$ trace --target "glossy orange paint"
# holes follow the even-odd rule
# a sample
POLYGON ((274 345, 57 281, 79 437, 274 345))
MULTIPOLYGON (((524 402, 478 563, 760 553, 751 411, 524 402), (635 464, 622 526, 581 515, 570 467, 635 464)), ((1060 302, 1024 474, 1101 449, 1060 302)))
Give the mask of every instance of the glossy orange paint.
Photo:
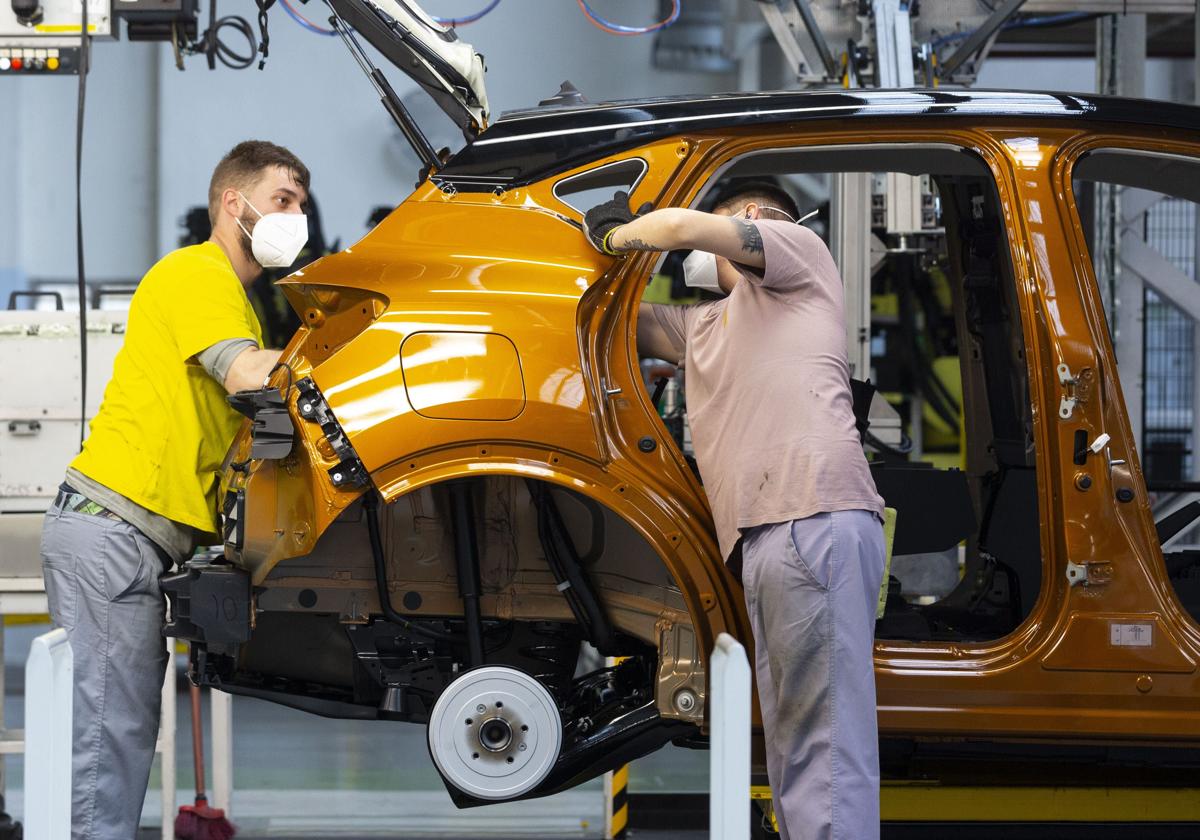
MULTIPOLYGON (((623 516, 656 551, 679 585, 705 651, 722 630, 750 640, 740 587, 720 562, 702 489, 660 423, 642 385, 634 339, 636 307, 656 255, 641 254, 614 261, 591 250, 578 230, 579 214, 552 195, 553 184, 571 173, 502 194, 447 194, 425 183, 363 241, 284 280, 300 312, 314 311, 284 353, 299 377, 311 373, 386 500, 456 477, 497 473, 532 476, 576 489, 623 516), (463 363, 454 341, 416 339, 432 373, 413 373, 400 348, 419 335, 473 335, 479 352, 463 363), (456 413, 454 423, 438 419, 412 397, 414 387, 427 389, 428 403, 456 413), (649 453, 637 445, 647 438, 656 444, 649 453), (354 322, 342 335, 330 326, 354 322)), ((1016 124, 989 118, 972 127, 921 118, 873 131, 834 121, 766 132, 742 129, 677 138, 586 164, 584 168, 640 156, 649 166, 630 203, 686 207, 723 164, 748 152, 788 146, 879 143, 947 143, 976 152, 995 176, 1021 308, 1037 452, 1043 583, 1038 603, 1026 621, 1008 637, 982 644, 877 643, 876 665, 881 731, 887 735, 1200 743, 1200 630, 1182 610, 1167 578, 1116 373, 1115 359, 1070 187, 1071 166, 1081 153, 1101 145, 1200 154, 1188 137, 1127 127, 1106 135, 1060 122, 1016 124), (1073 435, 1111 435, 1111 457, 1127 461, 1127 470, 1073 464, 1073 435), (1113 647, 1105 635, 1112 620, 1147 622, 1155 628, 1152 647, 1113 647), (1060 364, 1088 383, 1070 421, 1059 420, 1060 364), (1087 585, 1071 585, 1067 565, 1086 571, 1087 585), (1080 470, 1093 477, 1091 489, 1076 489, 1080 470), (1135 491, 1129 504, 1114 499, 1121 486, 1135 491)), ((306 552, 357 493, 333 489, 324 473, 337 460, 321 447, 319 430, 295 417, 301 443, 287 460, 227 472, 227 484, 246 489, 250 520, 239 562, 260 583, 275 565, 306 552)), ((249 434, 242 433, 232 458, 246 459, 249 434)))

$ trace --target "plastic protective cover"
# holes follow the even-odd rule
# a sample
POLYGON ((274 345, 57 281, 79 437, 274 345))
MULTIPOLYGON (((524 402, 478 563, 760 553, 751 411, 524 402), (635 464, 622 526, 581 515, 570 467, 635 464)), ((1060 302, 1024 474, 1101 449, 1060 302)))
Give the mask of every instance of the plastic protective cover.
POLYGON ((459 39, 456 32, 435 22, 420 6, 409 0, 328 0, 336 11, 344 19, 394 65, 416 81, 452 119, 470 140, 488 125, 489 109, 484 81, 485 67, 483 57, 469 44, 459 39))

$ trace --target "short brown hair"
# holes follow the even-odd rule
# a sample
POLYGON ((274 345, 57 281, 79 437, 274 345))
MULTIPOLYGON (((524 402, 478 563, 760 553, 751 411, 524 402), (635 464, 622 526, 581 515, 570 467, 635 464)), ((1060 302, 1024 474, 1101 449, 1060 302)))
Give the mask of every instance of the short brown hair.
POLYGON ((249 140, 238 144, 223 157, 213 172, 208 195, 208 209, 210 222, 215 228, 222 193, 229 188, 246 190, 257 184, 266 169, 278 166, 287 170, 298 185, 308 192, 310 181, 310 173, 306 166, 289 150, 267 141, 249 140))
POLYGON ((798 220, 799 212, 796 203, 789 193, 773 180, 762 178, 739 178, 730 180, 718 188, 712 210, 735 210, 748 203, 754 203, 760 206, 772 207, 784 210, 791 216, 793 221, 798 220))

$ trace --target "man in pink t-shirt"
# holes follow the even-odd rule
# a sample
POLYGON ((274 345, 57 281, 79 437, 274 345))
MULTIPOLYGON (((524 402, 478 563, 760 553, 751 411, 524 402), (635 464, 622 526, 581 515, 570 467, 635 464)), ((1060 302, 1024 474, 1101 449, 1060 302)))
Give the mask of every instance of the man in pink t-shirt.
POLYGON ((585 231, 592 244, 604 253, 690 249, 701 253, 686 263, 689 271, 709 274, 725 296, 719 300, 685 306, 642 304, 638 321, 639 352, 683 365, 687 373, 687 406, 695 450, 723 558, 739 565, 755 640, 757 684, 765 731, 768 773, 784 840, 871 840, 879 836, 878 741, 872 653, 876 604, 884 568, 883 503, 874 485, 856 428, 849 383, 842 282, 827 247, 815 233, 795 223, 796 206, 782 189, 753 183, 727 192, 711 213, 673 207, 633 217, 624 193, 586 213, 585 231))

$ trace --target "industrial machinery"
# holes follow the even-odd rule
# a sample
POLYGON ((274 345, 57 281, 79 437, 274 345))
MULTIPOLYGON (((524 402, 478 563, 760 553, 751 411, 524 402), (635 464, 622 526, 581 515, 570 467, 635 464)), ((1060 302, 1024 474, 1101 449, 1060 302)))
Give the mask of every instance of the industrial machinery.
MULTIPOLYGON (((13 0, 0 4, 0 74, 78 74, 80 63, 80 43, 83 5, 77 0, 13 0)), ((105 39, 115 37, 117 32, 112 12, 112 0, 87 0, 89 37, 105 39)))
MULTIPOLYGON (((81 362, 78 319, 73 313, 61 311, 61 297, 59 310, 0 311, 0 381, 3 385, 0 401, 0 535, 6 575, 41 579, 39 546, 43 515, 57 491, 67 464, 77 450, 83 409, 79 377, 81 362), (47 370, 61 372, 64 388, 47 387, 47 370)), ((86 416, 90 419, 99 407, 104 387, 111 376, 113 361, 122 344, 126 320, 124 311, 95 310, 90 313, 88 329, 88 385, 86 416)), ((13 294, 13 304, 29 292, 13 294)))

